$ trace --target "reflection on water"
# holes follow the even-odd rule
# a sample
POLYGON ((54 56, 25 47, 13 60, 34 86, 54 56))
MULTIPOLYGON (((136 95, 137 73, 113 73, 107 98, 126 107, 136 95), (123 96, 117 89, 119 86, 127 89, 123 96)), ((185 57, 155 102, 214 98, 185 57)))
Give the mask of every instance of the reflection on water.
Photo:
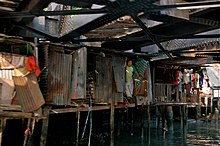
POLYGON ((193 119, 192 120, 188 120, 184 130, 181 127, 181 126, 180 122, 174 122, 173 127, 167 131, 163 131, 160 129, 154 128, 156 127, 154 123, 155 122, 152 122, 150 128, 145 128, 144 131, 144 136, 145 137, 141 138, 141 129, 136 127, 133 135, 132 137, 129 131, 130 130, 121 131, 121 135, 116 137, 115 141, 115 145, 118 146, 185 146, 187 145, 192 146, 196 145, 203 146, 215 146, 220 145, 220 130, 218 125, 214 122, 203 121, 199 121, 195 122, 197 121, 193 119))

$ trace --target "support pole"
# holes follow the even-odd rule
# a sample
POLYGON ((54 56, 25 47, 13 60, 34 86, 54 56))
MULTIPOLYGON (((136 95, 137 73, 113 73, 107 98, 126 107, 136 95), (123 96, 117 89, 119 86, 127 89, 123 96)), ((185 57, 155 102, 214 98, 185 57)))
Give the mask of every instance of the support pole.
POLYGON ((114 122, 115 108, 114 103, 115 105, 115 98, 113 95, 111 105, 110 121, 110 135, 111 133, 110 138, 110 146, 114 146, 114 122))
POLYGON ((2 139, 4 130, 6 126, 6 119, 5 118, 1 118, 1 122, 0 133, 0 145, 2 145, 2 139))
POLYGON ((158 109, 159 108, 156 104, 156 128, 159 128, 160 126, 160 113, 158 109))
POLYGON ((29 134, 28 130, 29 132, 28 128, 30 128, 31 122, 31 118, 28 118, 27 129, 26 127, 27 132, 24 139, 23 146, 26 146, 27 144, 28 139, 29 135, 29 134))
POLYGON ((148 126, 150 129, 150 118, 151 120, 150 115, 150 106, 151 105, 147 104, 147 112, 148 122, 148 126))
POLYGON ((120 115, 120 108, 118 111, 118 116, 117 120, 118 124, 117 132, 117 136, 120 136, 121 122, 122 118, 121 120, 122 115, 120 115))
POLYGON ((133 134, 134 128, 133 130, 134 118, 133 120, 134 112, 132 107, 131 112, 131 136, 133 136, 133 134))
POLYGON ((47 119, 43 119, 42 122, 42 127, 40 141, 40 146, 46 146, 47 135, 48 131, 49 117, 50 107, 45 107, 43 110, 43 116, 47 117, 45 118, 47 119))
POLYGON ((144 110, 142 105, 141 110, 141 138, 144 138, 144 110))
POLYGON ((173 131, 173 111, 172 106, 166 106, 166 115, 167 127, 169 131, 173 131))
POLYGON ((79 130, 80 116, 80 112, 77 108, 77 135, 76 146, 78 146, 79 142, 79 130))

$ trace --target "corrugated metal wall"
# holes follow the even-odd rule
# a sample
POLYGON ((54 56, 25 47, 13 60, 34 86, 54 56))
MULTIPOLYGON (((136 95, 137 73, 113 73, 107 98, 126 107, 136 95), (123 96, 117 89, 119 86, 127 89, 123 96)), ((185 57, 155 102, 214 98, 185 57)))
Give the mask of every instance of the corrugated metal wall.
POLYGON ((125 59, 124 57, 120 57, 114 56, 113 59, 113 68, 114 76, 113 89, 112 93, 113 91, 113 96, 115 96, 115 102, 123 102, 123 95, 125 83, 125 69, 124 65, 125 63, 125 59))
POLYGON ((96 72, 95 91, 95 98, 96 102, 108 102, 108 103, 112 101, 112 97, 114 96, 115 98, 115 102, 123 102, 123 96, 125 81, 125 70, 124 65, 125 61, 124 57, 119 57, 115 56, 111 57, 105 57, 105 58, 97 56, 96 59, 96 72))
POLYGON ((45 99, 47 95, 47 85, 48 69, 48 45, 44 44, 43 44, 39 46, 38 49, 38 53, 39 57, 38 59, 40 63, 40 68, 42 72, 41 71, 39 85, 42 93, 45 99))
POLYGON ((19 102, 24 112, 31 112, 40 108, 45 102, 45 101, 41 92, 39 86, 37 82, 37 79, 34 73, 31 73, 24 77, 19 77, 13 76, 13 78, 15 85, 16 93, 15 98, 19 99, 19 102))
POLYGON ((49 54, 49 62, 50 62, 48 66, 48 94, 46 98, 47 103, 58 105, 65 105, 69 104, 70 100, 70 92, 71 84, 72 64, 72 55, 64 54, 51 51, 49 54))
POLYGON ((4 78, 7 79, 12 80, 12 76, 14 76, 14 69, 4 70, 1 69, 0 72, 0 78, 4 78))
POLYGON ((97 56, 96 59, 96 75, 95 92, 95 100, 98 102, 110 102, 113 95, 112 94, 112 82, 113 78, 112 65, 112 58, 109 58, 105 57, 105 58, 97 56))
POLYGON ((86 98, 86 85, 87 67, 87 50, 86 48, 82 48, 77 50, 73 53, 73 59, 72 80, 71 95, 71 99, 82 99, 86 98))

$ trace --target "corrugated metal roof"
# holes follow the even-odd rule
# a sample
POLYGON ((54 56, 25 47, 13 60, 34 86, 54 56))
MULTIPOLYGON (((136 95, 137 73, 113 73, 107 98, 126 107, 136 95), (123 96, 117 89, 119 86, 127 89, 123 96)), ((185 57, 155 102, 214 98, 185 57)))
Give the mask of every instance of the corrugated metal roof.
POLYGON ((49 56, 49 60, 50 62, 48 68, 48 94, 46 98, 47 103, 58 105, 67 105, 70 100, 70 96, 71 80, 71 76, 72 70, 71 72, 72 66, 72 55, 65 54, 54 52, 50 52, 49 56))
POLYGON ((215 67, 206 67, 207 73, 209 79, 209 83, 211 87, 220 87, 220 65, 216 64, 215 67))
POLYGON ((15 77, 14 75, 13 79, 15 84, 16 93, 15 97, 19 99, 19 104, 20 102, 23 111, 26 112, 31 112, 36 110, 40 108, 45 102, 43 96, 41 92, 38 84, 37 79, 34 73, 32 73, 24 77, 15 77))
POLYGON ((12 80, 12 76, 14 76, 14 69, 9 69, 11 70, 0 70, 0 78, 4 78, 7 79, 12 80))

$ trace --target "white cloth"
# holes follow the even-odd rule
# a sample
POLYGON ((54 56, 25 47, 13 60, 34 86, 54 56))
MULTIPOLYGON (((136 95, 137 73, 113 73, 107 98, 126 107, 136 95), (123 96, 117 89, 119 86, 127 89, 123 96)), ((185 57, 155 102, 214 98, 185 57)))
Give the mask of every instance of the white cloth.
POLYGON ((128 97, 132 97, 134 88, 133 81, 129 82, 126 82, 125 84, 126 96, 128 97))

